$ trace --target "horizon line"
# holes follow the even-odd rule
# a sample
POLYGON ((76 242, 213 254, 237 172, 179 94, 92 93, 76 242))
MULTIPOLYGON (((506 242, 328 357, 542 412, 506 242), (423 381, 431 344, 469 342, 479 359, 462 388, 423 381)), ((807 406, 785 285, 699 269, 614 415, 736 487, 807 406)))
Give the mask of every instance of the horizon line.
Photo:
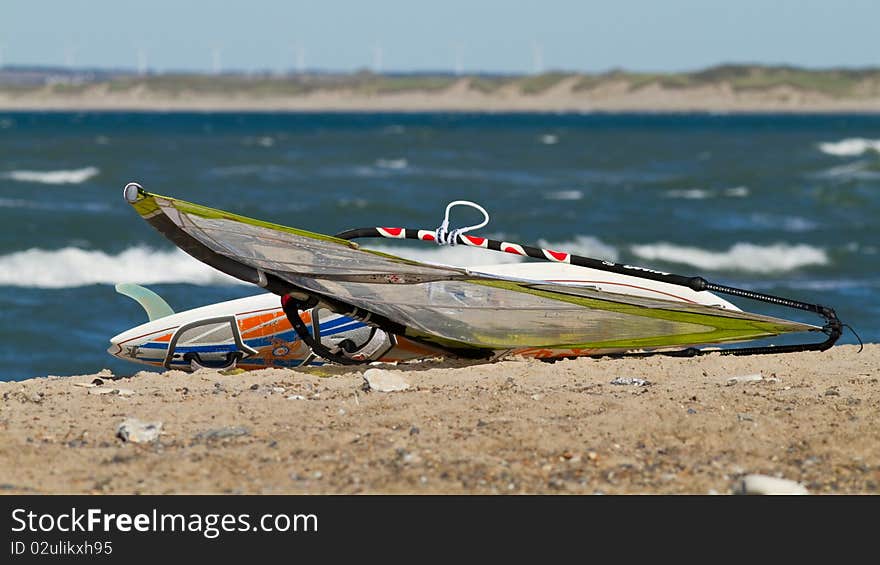
POLYGON ((43 64, 7 63, 0 66, 0 72, 22 72, 68 74, 86 74, 91 73, 145 76, 182 75, 227 76, 297 76, 320 75, 355 75, 359 74, 381 76, 429 75, 436 76, 508 76, 537 76, 553 74, 588 75, 608 75, 620 73, 643 74, 695 74, 719 68, 744 68, 785 69, 809 72, 861 72, 880 71, 880 65, 848 66, 844 65, 813 67, 787 63, 723 62, 685 70, 641 70, 616 66, 609 67, 603 70, 577 70, 561 68, 548 68, 539 72, 531 71, 480 70, 466 71, 433 68, 401 70, 389 69, 378 71, 367 65, 359 68, 345 70, 315 67, 298 70, 293 66, 282 69, 241 69, 231 68, 216 72, 209 69, 172 69, 150 68, 143 70, 132 67, 94 66, 70 66, 62 64, 43 64))

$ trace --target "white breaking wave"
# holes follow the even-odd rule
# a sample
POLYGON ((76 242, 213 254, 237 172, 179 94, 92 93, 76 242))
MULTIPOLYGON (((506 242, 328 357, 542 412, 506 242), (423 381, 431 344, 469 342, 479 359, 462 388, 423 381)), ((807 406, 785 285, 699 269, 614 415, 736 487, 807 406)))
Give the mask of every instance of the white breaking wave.
MULTIPOLYGON (((219 285, 247 284, 205 265, 179 250, 161 251, 143 247, 133 247, 115 255, 99 251, 68 247, 58 250, 31 249, 0 256, 0 286, 40 288, 64 288, 116 283, 155 284, 180 283, 206 286, 219 285)), ((830 262, 825 250, 805 245, 774 244, 766 247, 739 242, 728 250, 720 252, 665 243, 631 246, 631 251, 641 259, 685 264, 708 270, 738 270, 761 273, 789 271, 808 265, 824 265, 830 262)), ((523 258, 510 254, 459 245, 452 247, 425 242, 420 248, 389 245, 373 245, 364 247, 419 261, 466 267, 520 262, 523 258)), ((594 237, 578 236, 574 241, 562 242, 537 241, 536 246, 599 259, 618 261, 619 250, 594 237)))
POLYGON ((100 170, 96 167, 91 166, 85 168, 69 170, 45 171, 17 170, 6 173, 0 174, 0 177, 22 182, 29 182, 54 185, 73 184, 80 184, 99 174, 100 170))
POLYGON ((58 250, 31 249, 0 256, 0 286, 10 286, 40 288, 64 288, 103 284, 114 284, 123 282, 140 284, 185 283, 200 285, 226 285, 240 283, 237 279, 224 274, 196 260, 180 250, 160 251, 142 247, 130 248, 117 255, 111 255, 104 252, 68 247, 58 250))
MULTIPOLYGON (((719 192, 697 188, 690 188, 688 189, 673 189, 664 192, 664 196, 668 198, 677 198, 684 199, 699 200, 716 197, 719 192)), ((721 191, 724 197, 737 198, 747 197, 750 193, 750 189, 746 186, 736 186, 734 187, 726 188, 721 191)))
POLYGON ((803 244, 793 245, 782 243, 764 246, 747 243, 737 243, 724 252, 683 246, 662 242, 660 243, 630 246, 631 251, 641 259, 690 265, 704 270, 734 270, 761 273, 784 272, 812 265, 825 265, 829 263, 828 255, 823 249, 803 244))
POLYGON ((395 170, 399 170, 407 168, 408 164, 407 159, 403 158, 397 159, 379 159, 374 163, 378 168, 395 170))
POLYGON ((550 192, 545 195, 545 199, 552 200, 579 200, 583 198, 583 192, 579 190, 560 190, 556 191, 550 192))
POLYGON ((709 191, 702 189, 694 188, 692 189, 675 189, 666 191, 664 194, 667 198, 677 198, 697 200, 708 198, 712 196, 709 191))
POLYGON ((861 155, 869 151, 875 151, 880 152, 880 139, 876 140, 861 138, 849 138, 834 142, 827 142, 819 143, 819 149, 824 153, 836 156, 854 156, 861 155))
POLYGON ((740 198, 749 196, 751 190, 746 186, 737 186, 724 189, 724 194, 729 197, 740 198))

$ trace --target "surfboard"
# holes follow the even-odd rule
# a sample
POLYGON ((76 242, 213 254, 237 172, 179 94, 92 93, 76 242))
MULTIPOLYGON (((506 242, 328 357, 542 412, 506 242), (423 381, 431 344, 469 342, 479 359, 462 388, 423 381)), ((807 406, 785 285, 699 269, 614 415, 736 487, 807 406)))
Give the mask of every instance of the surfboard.
MULTIPOLYGON (((293 329, 282 307, 278 296, 268 293, 212 304, 176 313, 155 293, 137 285, 118 285, 119 292, 138 301, 150 317, 148 322, 126 330, 111 338, 108 353, 120 359, 160 368, 193 371, 204 367, 222 369, 237 367, 250 370, 271 367, 294 367, 325 364, 326 360, 314 355, 293 329), (158 300, 164 305, 161 316, 156 316, 154 305, 158 300)), ((356 359, 367 361, 396 362, 443 355, 442 351, 395 336, 351 318, 339 315, 321 308, 300 312, 300 317, 316 338, 330 348, 335 348, 345 339, 357 346, 356 359)))
MULTIPOLYGON (((236 367, 249 370, 271 367, 296 367, 325 364, 326 360, 314 354, 293 329, 277 295, 267 293, 218 303, 176 313, 157 293, 141 286, 127 283, 116 285, 117 292, 131 298, 140 304, 148 316, 148 322, 122 332, 110 339, 109 353, 117 358, 160 368, 193 371, 205 367, 224 369, 236 367)), ((373 328, 358 320, 322 309, 316 308, 298 314, 314 336, 329 348, 337 350, 340 343, 347 340, 355 345, 354 359, 392 363, 444 356, 443 350, 373 328)), ((565 265, 533 264, 487 265, 475 269, 492 275, 545 280, 549 282, 576 282, 613 293, 625 291, 633 295, 699 303, 737 310, 736 306, 710 293, 698 293, 688 289, 651 281, 647 283, 631 277, 565 265)), ((569 348, 521 348, 511 352, 521 356, 549 358, 578 355, 569 348)))

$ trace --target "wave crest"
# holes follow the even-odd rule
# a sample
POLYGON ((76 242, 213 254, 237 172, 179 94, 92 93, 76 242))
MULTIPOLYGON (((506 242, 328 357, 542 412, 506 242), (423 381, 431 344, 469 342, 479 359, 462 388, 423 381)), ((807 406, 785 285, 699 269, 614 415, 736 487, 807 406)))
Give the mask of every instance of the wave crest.
POLYGON ((74 184, 80 184, 99 174, 100 170, 96 167, 91 166, 86 168, 67 170, 45 171, 16 170, 0 175, 2 177, 21 182, 28 182, 53 185, 74 184))
POLYGON ((819 143, 819 149, 824 153, 836 156, 858 156, 870 151, 880 152, 880 140, 875 140, 863 138, 849 138, 834 142, 827 142, 819 143))
MULTIPOLYGON (((96 250, 68 247, 57 250, 31 249, 0 256, 0 286, 40 288, 65 288, 125 282, 140 284, 157 284, 180 283, 204 286, 246 284, 199 262, 180 250, 163 251, 144 247, 133 247, 115 255, 96 250)), ((629 246, 629 250, 640 259, 690 265, 705 270, 734 270, 758 273, 785 272, 812 265, 826 265, 831 263, 825 250, 804 244, 792 245, 781 243, 765 246, 739 242, 725 252, 661 243, 629 246)), ((438 246, 427 244, 421 247, 408 247, 393 245, 375 245, 368 248, 419 261, 464 267, 521 262, 522 258, 515 255, 464 246, 438 246)), ((617 248, 591 236, 578 236, 573 241, 559 242, 537 241, 538 246, 594 258, 618 261, 620 253, 617 248)))
POLYGON ((185 283, 200 285, 227 285, 241 282, 199 262, 180 250, 160 251, 144 247, 133 247, 113 256, 101 251, 68 247, 56 250, 31 249, 0 256, 0 286, 43 288, 64 288, 125 282, 140 284, 185 283))
POLYGON ((545 194, 544 198, 548 200, 559 200, 568 201, 581 200, 583 197, 583 192, 580 190, 573 189, 571 190, 563 190, 553 191, 545 194))
POLYGON ((826 265, 830 262, 827 253, 823 249, 803 244, 793 245, 782 243, 764 246, 747 243, 737 243, 726 251, 717 251, 676 245, 664 242, 654 244, 634 245, 629 249, 638 257, 645 260, 684 264, 707 270, 730 270, 760 273, 785 272, 812 265, 826 265))

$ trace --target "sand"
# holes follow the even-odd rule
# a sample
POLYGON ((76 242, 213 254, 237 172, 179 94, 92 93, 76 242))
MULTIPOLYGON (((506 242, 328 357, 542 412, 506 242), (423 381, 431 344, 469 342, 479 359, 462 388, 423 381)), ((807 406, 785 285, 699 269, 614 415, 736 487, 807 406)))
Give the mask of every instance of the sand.
POLYGON ((809 112, 874 113, 880 111, 880 97, 867 93, 861 96, 833 97, 821 92, 798 89, 782 85, 764 89, 738 90, 725 82, 690 88, 666 88, 656 84, 634 90, 627 81, 607 81, 592 90, 577 90, 578 77, 570 77, 538 93, 525 93, 513 85, 502 87, 493 92, 483 92, 470 86, 470 79, 462 78, 446 88, 434 91, 407 91, 372 94, 349 89, 326 89, 299 95, 256 95, 241 93, 201 93, 186 91, 176 94, 152 91, 142 87, 120 91, 111 89, 105 84, 97 84, 76 92, 58 92, 50 86, 26 93, 0 92, 0 111, 49 110, 88 111, 287 111, 323 112, 332 111, 375 112, 657 112, 809 112))
POLYGON ((880 489, 880 345, 870 344, 860 354, 855 346, 838 346, 826 352, 740 357, 581 359, 551 363, 520 359, 478 364, 437 360, 385 367, 409 383, 409 389, 395 392, 364 391, 364 368, 326 367, 303 370, 268 370, 226 375, 207 369, 193 374, 144 372, 112 377, 108 371, 94 375, 38 378, 0 384, 0 489, 6 493, 421 493, 726 494, 735 491, 743 475, 758 473, 796 481, 813 493, 870 494, 880 489), (157 440, 146 443, 126 442, 116 436, 117 426, 128 417, 163 424, 157 440), (644 379, 648 384, 611 384, 614 379, 644 379), (761 380, 730 381, 748 375, 761 375, 761 380))

